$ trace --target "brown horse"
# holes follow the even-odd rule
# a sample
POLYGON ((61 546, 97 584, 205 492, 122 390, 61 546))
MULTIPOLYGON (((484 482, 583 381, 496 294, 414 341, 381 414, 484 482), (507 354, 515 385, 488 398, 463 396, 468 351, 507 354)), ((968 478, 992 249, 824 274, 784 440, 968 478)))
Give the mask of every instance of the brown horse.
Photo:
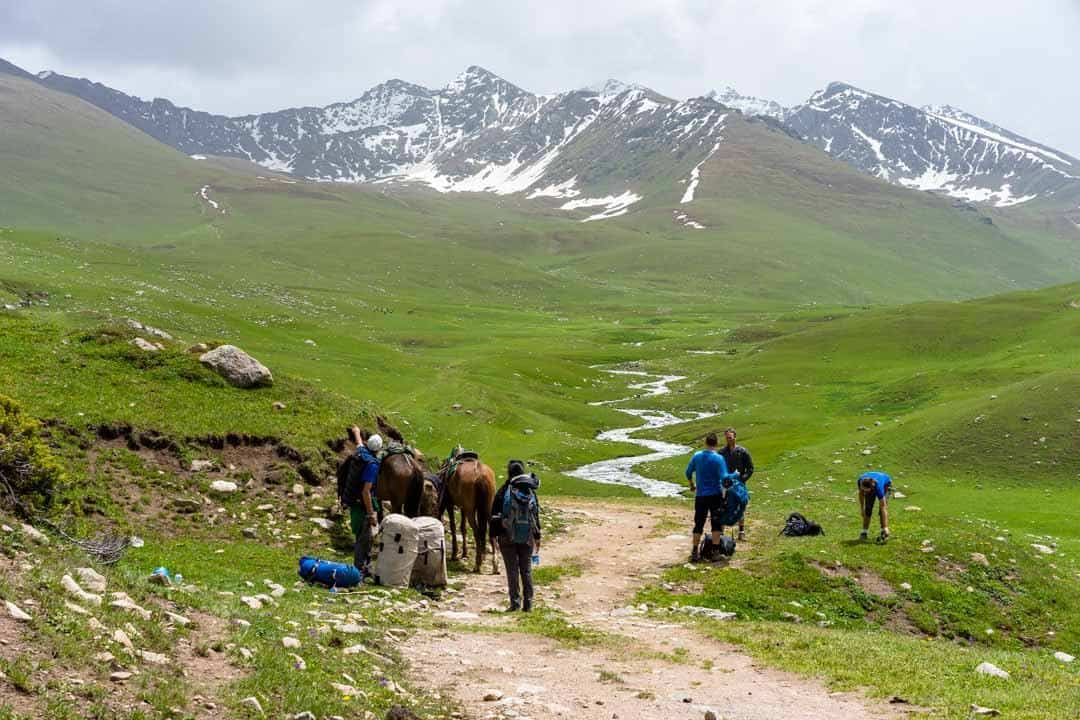
POLYGON ((472 528, 477 548, 475 572, 480 573, 485 552, 490 545, 493 574, 498 574, 497 552, 494 539, 488 533, 489 518, 496 490, 494 470, 474 456, 459 458, 463 451, 459 445, 441 470, 446 484, 442 508, 449 511, 450 527, 452 546, 452 558, 457 559, 458 555, 454 508, 461 508, 461 538, 462 544, 461 559, 467 559, 467 533, 466 522, 472 528))
POLYGON ((438 478, 429 477, 430 473, 426 471, 420 459, 407 452, 390 452, 383 459, 380 465, 377 486, 377 496, 387 513, 392 512, 400 513, 409 517, 428 516, 437 518, 441 516, 439 490, 436 483, 438 478))

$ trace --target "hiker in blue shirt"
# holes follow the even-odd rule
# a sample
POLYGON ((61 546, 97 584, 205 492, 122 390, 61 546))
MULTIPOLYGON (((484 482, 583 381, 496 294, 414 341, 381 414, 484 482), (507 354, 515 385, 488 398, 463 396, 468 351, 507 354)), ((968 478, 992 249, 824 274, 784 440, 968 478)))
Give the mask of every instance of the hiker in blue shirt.
POLYGON ((867 539, 875 500, 880 501, 879 509, 880 531, 879 541, 886 541, 890 534, 888 528, 887 495, 892 491, 891 476, 883 472, 871 471, 861 475, 857 481, 858 499, 862 515, 862 530, 859 537, 862 541, 867 539))
POLYGON ((738 480, 738 473, 729 472, 724 458, 718 451, 719 439, 715 432, 709 432, 705 439, 706 448, 694 454, 685 471, 690 491, 695 493, 695 506, 691 563, 701 560, 699 550, 706 516, 710 517, 711 531, 713 547, 719 547, 722 536, 721 514, 723 499, 723 481, 728 480, 738 480))
POLYGON ((357 446, 349 477, 350 495, 358 498, 358 502, 354 502, 349 505, 351 528, 355 538, 354 547, 354 565, 365 575, 370 574, 369 568, 373 533, 378 526, 378 516, 381 508, 377 497, 377 481, 380 465, 377 455, 383 445, 382 438, 376 434, 369 435, 355 426, 349 433, 357 446))

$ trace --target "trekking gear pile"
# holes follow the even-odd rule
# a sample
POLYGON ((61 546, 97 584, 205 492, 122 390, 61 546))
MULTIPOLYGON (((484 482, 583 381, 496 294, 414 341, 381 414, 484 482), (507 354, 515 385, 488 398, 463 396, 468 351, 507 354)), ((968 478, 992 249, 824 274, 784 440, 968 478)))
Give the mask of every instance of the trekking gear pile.
POLYGON ((823 529, 819 524, 809 520, 801 514, 797 512, 792 512, 787 519, 784 527, 779 534, 791 537, 804 536, 811 536, 824 535, 825 533, 823 529))

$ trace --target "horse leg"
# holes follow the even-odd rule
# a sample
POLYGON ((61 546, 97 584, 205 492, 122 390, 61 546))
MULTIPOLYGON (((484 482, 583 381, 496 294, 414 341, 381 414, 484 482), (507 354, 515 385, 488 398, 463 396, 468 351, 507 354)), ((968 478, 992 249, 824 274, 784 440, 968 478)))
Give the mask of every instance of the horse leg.
POLYGON ((453 504, 449 504, 449 514, 450 530, 452 549, 451 560, 458 560, 458 551, 457 534, 455 524, 455 510, 453 504))
POLYGON ((485 539, 481 537, 477 516, 477 511, 474 507, 474 512, 469 515, 469 524, 473 532, 476 548, 476 555, 474 572, 478 574, 481 572, 484 556, 486 544, 485 539))
POLYGON ((464 506, 461 509, 461 518, 460 522, 461 532, 462 548, 461 559, 464 560, 468 557, 467 542, 467 518, 464 506))
POLYGON ((492 561, 492 574, 497 576, 500 572, 497 558, 499 554, 496 547, 496 541, 493 537, 489 539, 490 549, 492 561))

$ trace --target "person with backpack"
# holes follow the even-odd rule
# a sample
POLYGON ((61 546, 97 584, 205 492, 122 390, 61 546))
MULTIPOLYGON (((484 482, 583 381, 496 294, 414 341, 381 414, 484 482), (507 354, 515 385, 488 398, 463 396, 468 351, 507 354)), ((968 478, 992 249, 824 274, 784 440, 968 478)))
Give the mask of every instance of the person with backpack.
MULTIPOLYGON (((751 455, 746 448, 736 443, 736 432, 733 427, 729 427, 724 431, 725 445, 719 452, 723 456, 729 470, 738 473, 741 482, 745 485, 755 471, 751 455)), ((746 540, 745 529, 745 517, 741 516, 738 523, 738 541, 746 540)))
POLYGON ((380 463, 377 456, 383 445, 382 438, 376 434, 370 434, 354 425, 348 433, 357 447, 355 453, 346 460, 343 468, 339 468, 338 482, 338 493, 341 504, 349 510, 351 529, 354 535, 354 565, 364 575, 370 574, 370 561, 373 531, 378 527, 380 507, 376 491, 380 463))
POLYGON ((859 540, 867 540, 875 499, 880 501, 879 510, 880 534, 878 540, 884 542, 891 535, 888 528, 887 495, 892 492, 891 476, 886 473, 877 471, 869 471, 861 475, 857 481, 858 499, 862 515, 862 529, 859 536, 859 540))
POLYGON ((718 451, 718 435, 714 432, 709 432, 705 439, 706 447, 693 455, 685 471, 690 491, 695 493, 695 505, 691 562, 697 562, 701 560, 699 549, 701 542, 706 516, 710 518, 712 547, 720 547, 723 533, 722 519, 724 498, 724 481, 732 482, 739 479, 739 473, 729 472, 724 457, 718 451))
POLYGON ((512 460, 508 463, 507 480, 496 493, 491 512, 491 533, 496 537, 505 564, 509 598, 508 612, 520 611, 531 612, 533 604, 533 587, 531 569, 533 555, 539 552, 541 540, 540 509, 536 491, 541 483, 533 473, 526 474, 524 463, 519 460, 512 460))

